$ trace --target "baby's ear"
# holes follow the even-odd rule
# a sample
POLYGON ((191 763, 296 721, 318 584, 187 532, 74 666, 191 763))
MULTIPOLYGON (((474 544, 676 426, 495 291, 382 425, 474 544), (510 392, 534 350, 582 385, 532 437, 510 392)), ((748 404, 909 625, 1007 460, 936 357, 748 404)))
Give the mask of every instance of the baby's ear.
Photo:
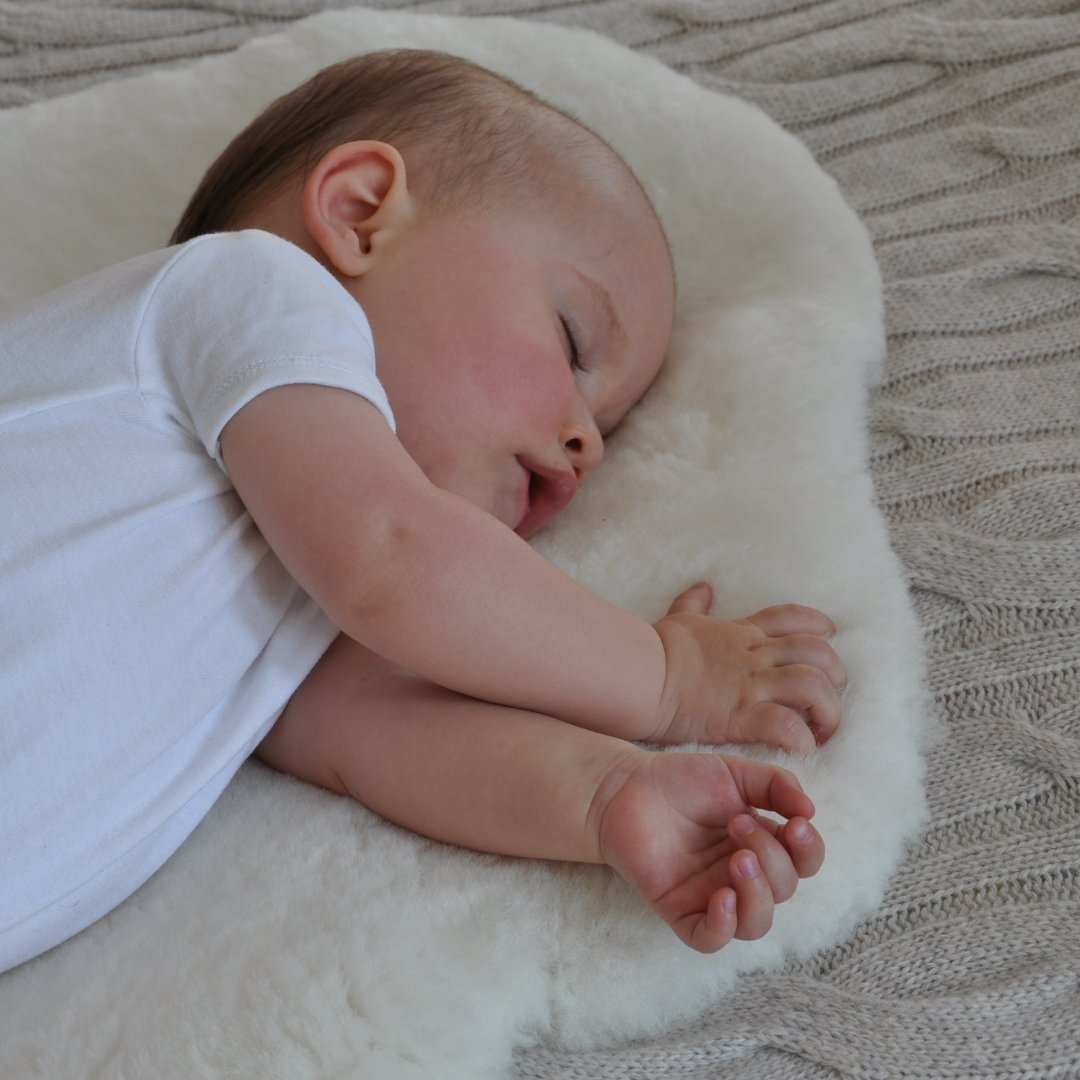
POLYGON ((306 180, 302 195, 302 215, 307 231, 339 272, 348 277, 359 277, 368 271, 388 240, 413 217, 415 205, 407 186, 405 164, 397 150, 388 144, 374 141, 358 141, 339 145, 323 156, 306 180))

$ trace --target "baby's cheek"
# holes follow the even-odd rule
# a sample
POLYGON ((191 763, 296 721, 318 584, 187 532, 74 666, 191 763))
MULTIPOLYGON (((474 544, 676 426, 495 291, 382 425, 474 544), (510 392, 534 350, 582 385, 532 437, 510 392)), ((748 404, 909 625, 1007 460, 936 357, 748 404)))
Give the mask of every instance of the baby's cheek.
POLYGON ((481 363, 476 366, 474 375, 478 397, 503 416, 519 418, 521 422, 556 427, 562 423, 573 401, 575 385, 568 363, 560 358, 554 361, 549 355, 538 350, 527 350, 509 345, 501 354, 506 360, 490 365, 481 363))

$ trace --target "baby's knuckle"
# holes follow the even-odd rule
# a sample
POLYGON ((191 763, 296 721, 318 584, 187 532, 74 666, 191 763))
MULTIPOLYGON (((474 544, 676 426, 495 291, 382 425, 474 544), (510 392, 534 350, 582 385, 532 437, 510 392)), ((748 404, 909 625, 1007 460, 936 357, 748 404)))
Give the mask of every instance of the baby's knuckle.
POLYGON ((752 622, 740 621, 735 623, 737 640, 741 646, 751 651, 755 650, 769 640, 767 633, 752 622))
POLYGON ((759 918, 755 923, 750 926, 745 928, 744 932, 740 936, 745 940, 759 940, 764 937, 772 928, 773 919, 771 913, 768 916, 759 918))
POLYGON ((795 773, 778 765, 776 771, 775 779, 781 780, 793 786, 801 791, 802 786, 795 773))
POLYGON ((819 667, 807 664, 795 665, 794 669, 799 681, 809 695, 819 696, 832 693, 832 685, 826 673, 819 667))
POLYGON ((803 717, 789 710, 786 716, 780 721, 779 730, 782 745, 785 749, 796 750, 802 749, 806 742, 806 735, 809 730, 803 717))
POLYGON ((831 646, 823 638, 808 635, 806 641, 807 652, 814 657, 814 663, 818 666, 823 668, 836 667, 839 663, 839 658, 831 646))
POLYGON ((790 878, 786 877, 778 883, 774 890, 774 900, 778 903, 786 902, 795 894, 797 887, 797 879, 793 872, 790 878))

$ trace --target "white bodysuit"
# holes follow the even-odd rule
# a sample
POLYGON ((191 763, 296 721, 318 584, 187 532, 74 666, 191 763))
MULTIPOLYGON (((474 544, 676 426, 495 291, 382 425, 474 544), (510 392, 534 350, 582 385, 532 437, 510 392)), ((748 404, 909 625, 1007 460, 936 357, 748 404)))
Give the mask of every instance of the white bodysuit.
POLYGON ((159 868, 199 822, 334 637, 335 628, 269 550, 230 484, 217 444, 223 425, 247 402, 267 388, 295 382, 346 388, 371 400, 393 426, 389 403, 376 377, 370 327, 357 303, 317 261, 282 239, 251 231, 210 236, 126 262, 43 297, 0 325, 0 972, 65 940, 113 908, 159 868))

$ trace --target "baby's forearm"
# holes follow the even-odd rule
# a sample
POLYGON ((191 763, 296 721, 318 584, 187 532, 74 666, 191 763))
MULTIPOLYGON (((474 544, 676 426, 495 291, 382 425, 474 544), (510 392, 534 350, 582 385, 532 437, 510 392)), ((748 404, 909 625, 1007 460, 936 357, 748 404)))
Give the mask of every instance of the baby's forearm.
POLYGON ((662 640, 647 622, 598 597, 560 571, 499 522, 444 492, 433 491, 425 525, 395 538, 397 565, 408 568, 408 580, 386 586, 384 603, 368 593, 356 636, 375 651, 437 683, 470 696, 543 713, 622 738, 649 739, 657 730, 666 663, 662 640))
POLYGON ((666 670, 664 645, 651 625, 593 594, 546 561, 503 524, 463 499, 433 486, 373 408, 351 393, 319 387, 290 385, 261 394, 235 416, 222 433, 222 451, 236 489, 275 553, 339 628, 380 655, 443 686, 477 698, 532 710, 629 738, 649 738, 657 731, 666 670))
POLYGON ((552 718, 465 697, 396 668, 347 639, 340 637, 296 694, 258 754, 273 767, 354 798, 389 820, 434 839, 496 854, 584 862, 602 862, 594 810, 605 790, 642 751, 622 740, 581 729, 552 718))

